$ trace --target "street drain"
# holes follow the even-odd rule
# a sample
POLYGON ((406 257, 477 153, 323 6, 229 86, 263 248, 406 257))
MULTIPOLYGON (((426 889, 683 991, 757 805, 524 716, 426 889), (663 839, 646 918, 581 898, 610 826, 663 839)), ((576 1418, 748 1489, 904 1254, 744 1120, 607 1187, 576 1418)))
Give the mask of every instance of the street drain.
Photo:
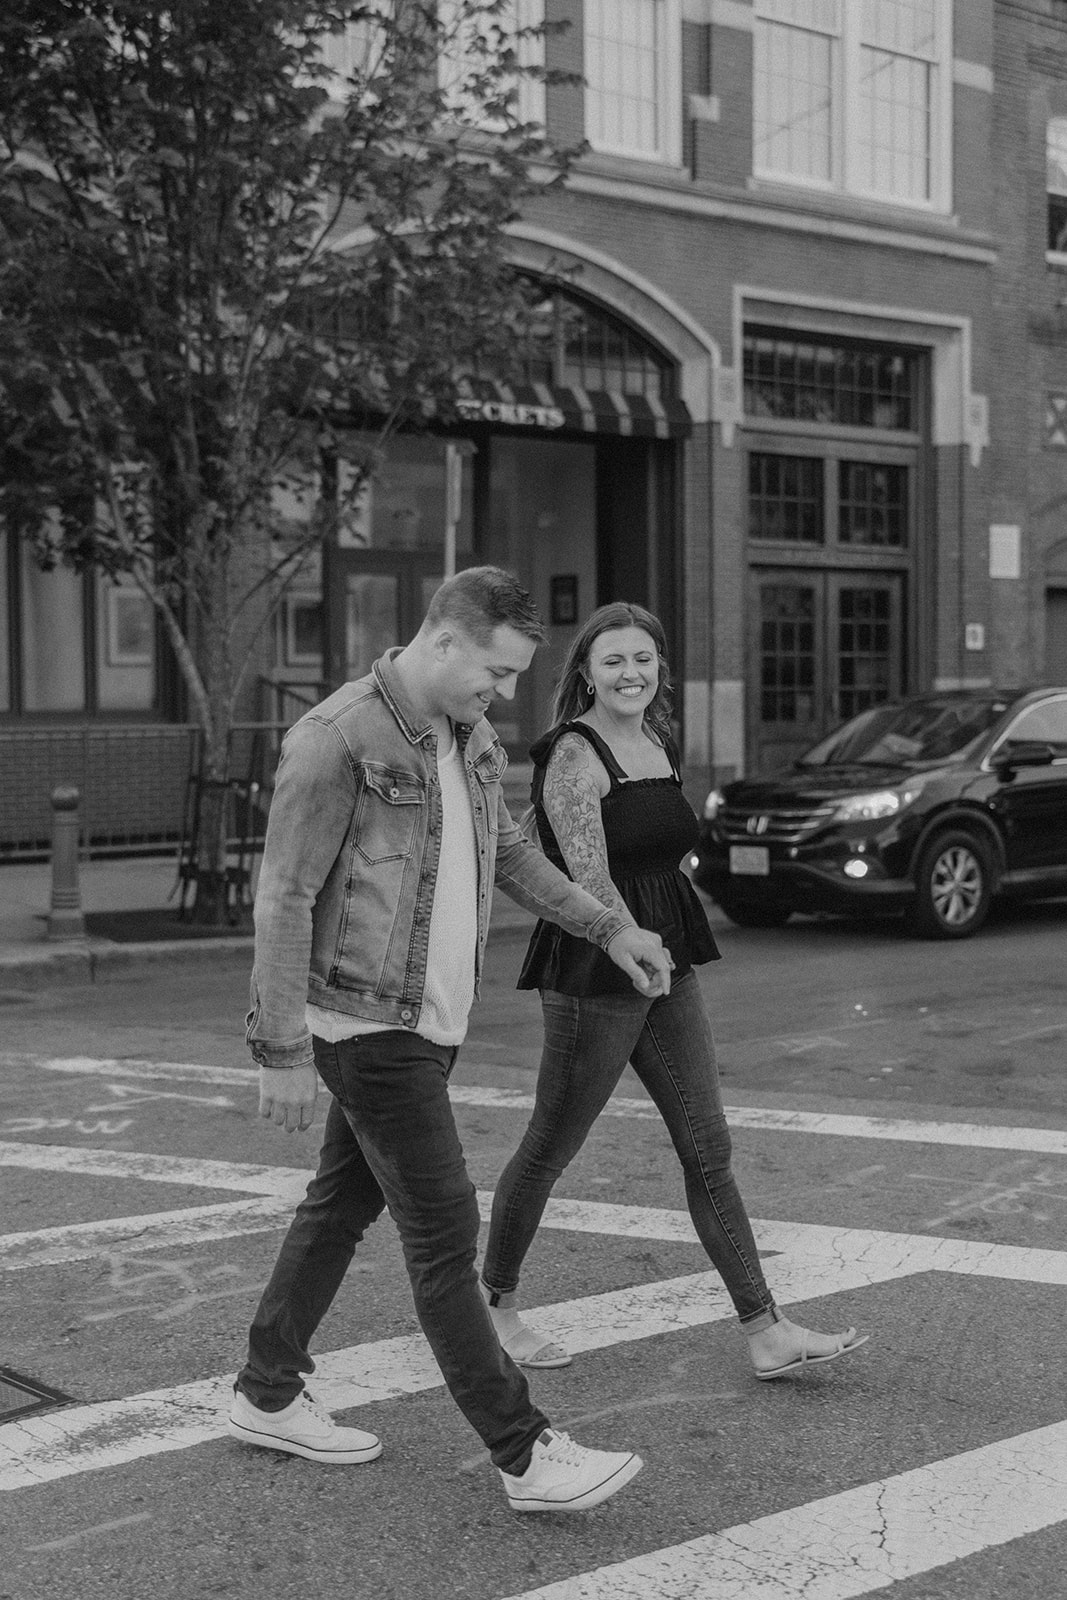
POLYGON ((0 1367, 0 1419, 6 1420, 12 1417, 68 1403, 72 1398, 41 1383, 37 1380, 28 1378, 5 1367, 0 1367))

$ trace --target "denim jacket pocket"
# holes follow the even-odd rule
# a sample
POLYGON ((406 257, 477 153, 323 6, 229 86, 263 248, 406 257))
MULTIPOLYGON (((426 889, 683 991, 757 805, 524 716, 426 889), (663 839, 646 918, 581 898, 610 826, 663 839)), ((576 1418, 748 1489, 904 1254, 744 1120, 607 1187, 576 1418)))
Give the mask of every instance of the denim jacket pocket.
POLYGON ((474 774, 479 784, 485 808, 485 815, 488 831, 495 835, 499 829, 498 806, 501 782, 507 765, 507 758, 502 746, 493 744, 478 756, 473 765, 474 774))
POLYGON ((425 780, 417 774, 395 770, 378 764, 366 763, 359 769, 362 781, 355 811, 352 835, 355 850, 369 864, 406 859, 412 854, 422 807, 426 800, 425 780))

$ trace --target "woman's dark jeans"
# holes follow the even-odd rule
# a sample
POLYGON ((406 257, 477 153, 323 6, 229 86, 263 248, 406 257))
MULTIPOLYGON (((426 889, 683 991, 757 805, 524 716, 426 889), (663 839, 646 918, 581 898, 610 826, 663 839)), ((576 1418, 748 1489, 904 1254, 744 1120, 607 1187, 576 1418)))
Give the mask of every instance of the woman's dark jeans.
POLYGON ((315 1371, 308 1344, 342 1283, 357 1243, 387 1205, 400 1234, 418 1318, 453 1398, 490 1450, 494 1464, 506 1470, 524 1469, 532 1445, 548 1421, 532 1403, 524 1376, 502 1350, 480 1292, 474 1267, 479 1225, 476 1195, 467 1173, 446 1085, 457 1051, 393 1029, 331 1044, 314 1039, 316 1067, 334 1099, 328 1113, 318 1170, 296 1212, 251 1328, 248 1359, 237 1384, 252 1403, 268 1410, 284 1409, 303 1389, 301 1374, 315 1371))
POLYGON ((482 1279, 500 1294, 513 1291, 554 1184, 581 1147, 629 1061, 663 1117, 682 1165, 689 1211, 701 1243, 724 1281, 743 1324, 775 1306, 760 1267, 751 1227, 730 1168, 731 1144, 721 1099, 711 1027, 695 973, 690 971, 663 997, 649 1002, 637 993, 577 998, 550 991, 542 991, 545 1037, 533 1115, 517 1151, 505 1169, 496 1190, 482 1279))

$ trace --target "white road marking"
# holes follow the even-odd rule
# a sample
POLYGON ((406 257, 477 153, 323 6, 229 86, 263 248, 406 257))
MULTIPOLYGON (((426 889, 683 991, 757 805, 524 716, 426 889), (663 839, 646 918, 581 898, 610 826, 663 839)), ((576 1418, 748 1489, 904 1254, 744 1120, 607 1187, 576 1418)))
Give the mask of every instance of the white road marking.
MULTIPOLYGON (((773 1267, 773 1287, 782 1305, 813 1300, 922 1272, 942 1271, 1067 1286, 1067 1252, 1016 1248, 964 1240, 785 1222, 754 1222, 759 1247, 779 1253, 773 1267)), ((197 1444, 220 1436, 229 1380, 216 1378, 119 1400, 18 1419, 0 1427, 0 1489, 14 1489, 197 1444)), ((564 1339, 577 1353, 705 1325, 734 1315, 718 1274, 707 1272, 532 1309, 546 1336, 564 1339)), ((420 1334, 336 1351, 320 1357, 315 1388, 335 1411, 439 1386, 441 1376, 420 1334)), ((550 1201, 544 1225, 609 1235, 695 1242, 687 1213, 574 1201, 550 1201)), ((248 1184, 248 1169, 235 1165, 235 1180, 248 1184)), ((488 1213, 491 1195, 479 1196, 483 1215, 488 1213)), ((226 1164, 212 1163, 216 1185, 226 1164)))
MULTIPOLYGON (((977 1124, 726 1106, 727 1117, 732 1127, 771 1132, 790 1132, 854 1138, 978 1148, 1018 1150, 1033 1153, 1067 1155, 1067 1133, 1059 1129, 977 1124)), ((256 1082, 256 1070, 188 1063, 164 1063, 133 1059, 59 1058, 0 1052, 0 1068, 29 1065, 41 1070, 65 1074, 111 1077, 184 1079, 223 1086, 244 1086, 251 1094, 256 1082)), ((449 1092, 454 1104, 525 1112, 533 1109, 533 1095, 521 1091, 453 1084, 449 1092)), ((647 1098, 614 1096, 608 1103, 603 1115, 655 1120, 660 1114, 647 1098)))
POLYGON ((0 1068, 30 1067, 63 1075, 143 1079, 178 1079, 253 1088, 257 1081, 258 1073, 256 1067, 236 1068, 188 1063, 174 1063, 134 1058, 43 1057, 22 1053, 0 1052, 0 1068))
POLYGON ((1067 1521, 1067 1423, 1060 1422, 715 1533, 524 1592, 510 1600, 753 1600, 850 1600, 1067 1521))
POLYGON ((214 1160, 54 1145, 0 1141, 0 1165, 89 1176, 124 1178, 202 1188, 243 1191, 252 1194, 299 1198, 311 1175, 308 1170, 249 1163, 234 1163, 214 1160))
MULTIPOLYGON (((866 1116, 727 1106, 725 1110, 730 1127, 770 1132, 824 1135, 892 1142, 923 1143, 962 1147, 1015 1150, 1067 1156, 1067 1132, 1056 1129, 999 1126, 939 1121, 928 1122, 866 1116)), ((452 1085, 449 1092, 454 1104, 524 1111, 533 1109, 533 1096, 510 1090, 452 1085)), ((649 1100, 616 1096, 609 1101, 602 1115, 658 1119, 659 1113, 649 1100)))
POLYGON ((288 1225, 295 1204, 291 1199, 265 1196, 251 1199, 17 1233, 0 1236, 0 1272, 55 1266, 127 1249, 130 1253, 189 1245, 265 1232, 288 1225))
MULTIPOLYGON (((1059 1423, 728 1529, 515 1595, 511 1600, 747 1600, 757 1590, 765 1600, 849 1600, 1067 1521, 1067 1423, 1059 1423)), ((251 1199, 0 1238, 0 1267, 55 1264, 125 1243, 138 1251, 283 1226, 309 1178, 305 1170, 103 1150, 0 1143, 0 1165, 244 1193, 251 1199)), ((100 1404, 72 1407, 0 1425, 0 1490, 25 1488, 222 1438, 231 1382, 224 1376, 100 1404)), ((941 1271, 1067 1287, 1067 1253, 942 1238, 784 1222, 755 1222, 760 1249, 778 1252, 772 1268, 774 1288, 782 1304, 825 1297, 922 1272, 941 1271)), ((734 1315, 716 1273, 695 1275, 532 1310, 540 1328, 580 1352, 699 1327, 734 1315)), ((734 1127, 1067 1154, 1067 1136, 1058 1131, 732 1108, 734 1127)), ((319 1357, 315 1391, 335 1411, 436 1388, 442 1380, 421 1334, 342 1349, 319 1357)), ((551 1201, 544 1225, 605 1235, 697 1244, 687 1213, 577 1201, 551 1201)), ((77 1071, 99 1077, 190 1077, 202 1083, 254 1084, 254 1071, 177 1064, 96 1062, 77 1057, 77 1071)), ((456 1087, 456 1103, 526 1111, 533 1098, 519 1093, 456 1087)), ((610 1107, 615 1115, 656 1118, 649 1101, 618 1097, 610 1107)), ((53 1549, 141 1518, 90 1528, 38 1548, 53 1549)), ((47 1068, 61 1073, 71 1065, 57 1058, 47 1068)), ((481 1194, 481 1210, 487 1216, 492 1196, 481 1194)))

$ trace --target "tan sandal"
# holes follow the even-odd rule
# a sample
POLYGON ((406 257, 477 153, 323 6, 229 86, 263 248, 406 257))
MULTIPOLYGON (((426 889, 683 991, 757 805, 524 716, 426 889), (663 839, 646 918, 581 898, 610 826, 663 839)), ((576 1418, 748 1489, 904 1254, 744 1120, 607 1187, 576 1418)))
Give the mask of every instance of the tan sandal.
POLYGON ((808 1353, 808 1341, 810 1330, 801 1328, 801 1351, 798 1356, 779 1366, 765 1369, 755 1368, 755 1378, 762 1380, 772 1379, 834 1360, 843 1355, 857 1349, 868 1341, 869 1335, 857 1336, 857 1330, 853 1326, 843 1333, 834 1336, 837 1348, 827 1353, 813 1355, 808 1353))
POLYGON ((516 1364, 532 1369, 558 1369, 572 1364, 573 1357, 561 1344, 546 1339, 535 1330, 522 1325, 518 1330, 501 1339, 501 1346, 516 1364))

